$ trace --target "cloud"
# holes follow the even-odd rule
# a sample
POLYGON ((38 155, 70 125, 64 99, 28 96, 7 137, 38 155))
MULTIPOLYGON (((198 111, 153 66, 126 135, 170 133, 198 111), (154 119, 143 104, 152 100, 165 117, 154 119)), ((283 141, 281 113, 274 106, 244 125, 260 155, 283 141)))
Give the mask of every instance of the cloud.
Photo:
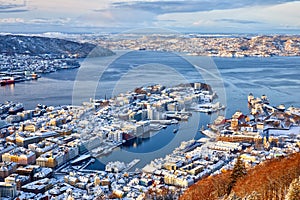
POLYGON ((0 8, 0 13, 13 13, 26 12, 31 10, 28 9, 15 9, 1 10, 0 8))
POLYGON ((113 9, 109 9, 103 10, 105 9, 94 10, 94 13, 91 13, 84 15, 77 19, 79 21, 84 21, 85 23, 89 23, 91 24, 105 26, 105 25, 123 27, 131 27, 138 26, 142 25, 147 26, 151 25, 152 21, 156 18, 156 15, 150 12, 144 11, 128 8, 111 8, 113 9))
MULTIPOLYGON (((282 4, 267 6, 256 6, 233 9, 218 10, 210 11, 205 11, 182 13, 171 13, 159 15, 158 17, 158 25, 163 26, 163 22, 159 24, 162 20, 172 19, 176 21, 168 24, 175 28, 187 29, 191 29, 204 32, 227 32, 258 33, 256 32, 265 33, 276 33, 283 32, 283 30, 294 33, 300 25, 300 15, 299 11, 300 7, 300 1, 296 2, 293 2, 282 4)), ((300 29, 297 30, 298 34, 300 29)))
POLYGON ((263 24, 263 22, 259 21, 250 20, 234 19, 218 19, 213 21, 220 22, 226 22, 230 23, 245 24, 263 24))
POLYGON ((60 25, 64 25, 72 21, 71 20, 70 18, 56 18, 58 19, 54 18, 35 18, 37 19, 28 20, 27 23, 34 24, 47 24, 60 25))
POLYGON ((230 1, 218 0, 193 0, 189 1, 179 0, 164 0, 166 1, 158 0, 148 0, 144 1, 126 1, 112 2, 112 6, 116 8, 128 8, 135 9, 144 10, 158 14, 174 13, 193 12, 204 11, 221 10, 228 9, 241 8, 250 6, 265 5, 274 5, 283 3, 297 1, 295 0, 282 0, 278 1, 270 0, 254 0, 250 1, 244 0, 234 0, 230 1))
POLYGON ((120 31, 137 28, 154 27, 169 28, 184 31, 221 32, 256 32, 262 30, 268 30, 275 33, 278 30, 299 31, 300 23, 300 1, 279 0, 233 0, 229 1, 211 0, 115 0, 66 0, 62 1, 58 0, 45 1, 37 0, 31 0, 27 2, 24 0, 0 0, 0 25, 6 25, 1 27, 1 31, 25 30, 32 31, 63 31, 93 32, 105 30, 108 32, 120 31))
POLYGON ((0 18, 0 23, 7 24, 22 23, 24 23, 24 19, 20 18, 0 18))
POLYGON ((35 25, 64 25, 70 22, 72 20, 69 18, 57 18, 59 19, 51 18, 53 19, 47 18, 37 18, 33 19, 15 18, 1 18, 0 20, 0 24, 12 24, 35 25))
POLYGON ((26 0, 0 0, 0 13, 4 13, 25 12, 29 11, 26 0))

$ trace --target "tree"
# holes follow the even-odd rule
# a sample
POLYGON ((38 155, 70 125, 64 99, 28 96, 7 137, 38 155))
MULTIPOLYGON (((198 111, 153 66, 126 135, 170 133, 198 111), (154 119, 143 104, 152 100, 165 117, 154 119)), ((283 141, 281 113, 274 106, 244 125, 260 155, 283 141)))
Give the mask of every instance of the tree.
POLYGON ((239 156, 237 159, 237 161, 234 166, 233 170, 230 177, 230 182, 228 186, 227 193, 229 195, 232 189, 235 185, 238 180, 239 179, 246 175, 247 173, 245 166, 243 162, 239 156))
POLYGON ((300 198, 300 177, 299 177, 295 179, 291 182, 291 183, 289 187, 288 192, 286 196, 286 200, 299 200, 300 198))

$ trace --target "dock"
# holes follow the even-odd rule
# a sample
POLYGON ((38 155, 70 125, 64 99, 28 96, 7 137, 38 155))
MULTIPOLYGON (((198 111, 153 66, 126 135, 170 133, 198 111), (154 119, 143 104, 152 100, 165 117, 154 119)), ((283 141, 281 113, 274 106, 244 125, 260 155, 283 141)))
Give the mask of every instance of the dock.
POLYGON ((70 162, 72 166, 73 165, 77 164, 92 157, 90 154, 85 154, 83 155, 82 155, 74 160, 73 160, 70 162))
POLYGON ((135 159, 129 163, 126 168, 121 171, 126 172, 127 172, 132 168, 138 163, 140 162, 140 159, 135 159))

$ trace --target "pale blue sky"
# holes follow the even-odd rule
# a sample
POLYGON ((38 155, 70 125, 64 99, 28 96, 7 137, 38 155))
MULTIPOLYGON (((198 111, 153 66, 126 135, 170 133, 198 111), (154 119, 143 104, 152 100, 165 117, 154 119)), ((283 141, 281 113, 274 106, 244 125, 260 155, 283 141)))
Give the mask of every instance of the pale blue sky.
POLYGON ((213 0, 191 0, 187 1, 181 0, 47 0, 0 0, 0 32, 7 32, 99 32, 122 31, 139 28, 144 28, 155 27, 172 29, 183 32, 222 33, 300 33, 300 1, 277 0, 231 0, 227 1, 213 0))

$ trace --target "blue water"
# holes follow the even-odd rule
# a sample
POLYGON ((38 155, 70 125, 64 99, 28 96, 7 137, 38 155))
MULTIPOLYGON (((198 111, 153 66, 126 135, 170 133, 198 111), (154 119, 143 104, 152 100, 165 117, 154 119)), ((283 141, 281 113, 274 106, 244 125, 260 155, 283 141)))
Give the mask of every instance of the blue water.
MULTIPOLYGON (((0 103, 9 100, 23 102, 26 109, 32 109, 39 103, 51 105, 78 104, 92 97, 100 98, 111 97, 139 86, 156 83, 161 83, 165 85, 173 85, 190 82, 199 81, 217 85, 221 100, 227 107, 225 116, 230 117, 237 109, 247 114, 247 96, 251 91, 255 96, 268 95, 272 105, 277 105, 284 103, 287 107, 291 105, 299 107, 300 91, 300 57, 243 58, 206 58, 194 56, 187 58, 176 54, 161 52, 136 51, 125 54, 119 53, 116 57, 96 58, 82 60, 82 67, 78 69, 65 70, 45 75, 37 81, 26 82, 8 86, 0 87, 0 103), (196 64, 200 68, 195 68, 196 64)), ((141 167, 155 158, 162 157, 169 153, 183 141, 194 138, 198 139, 203 136, 197 131, 203 126, 215 119, 215 115, 211 116, 204 114, 194 114, 188 122, 184 122, 179 125, 179 130, 175 135, 173 131, 174 127, 170 126, 156 133, 136 139, 117 149, 111 154, 96 161, 90 169, 101 169, 106 162, 114 160, 129 162, 137 157, 142 160, 136 167, 141 167)))

